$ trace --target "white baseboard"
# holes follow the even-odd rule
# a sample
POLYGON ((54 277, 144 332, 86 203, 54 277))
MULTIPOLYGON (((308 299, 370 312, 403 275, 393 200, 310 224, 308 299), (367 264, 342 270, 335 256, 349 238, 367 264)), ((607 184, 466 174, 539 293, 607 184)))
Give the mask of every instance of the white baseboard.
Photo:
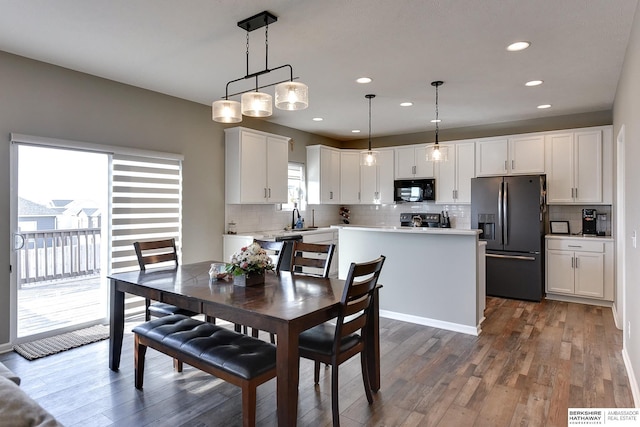
POLYGON ((379 315, 382 317, 423 325, 467 334, 477 336, 481 333, 481 328, 480 324, 475 327, 449 322, 411 315, 400 313, 384 310, 380 310, 379 315))
POLYGON ((632 364, 627 352, 626 347, 623 346, 622 354, 627 374, 629 380, 633 398, 634 400, 634 407, 639 407, 638 403, 640 402, 640 390, 637 383, 632 364))
POLYGON ((607 307, 612 307, 613 303, 610 301, 600 300, 582 297, 576 296, 566 295, 547 293, 545 297, 546 299, 567 302, 571 302, 592 305, 607 307))
POLYGON ((625 329, 619 324, 618 320, 617 305, 614 303, 611 308, 612 308, 613 319, 616 327, 617 329, 621 330, 625 329))
POLYGON ((0 354, 8 352, 13 350, 13 345, 9 343, 3 343, 5 344, 0 344, 0 354))

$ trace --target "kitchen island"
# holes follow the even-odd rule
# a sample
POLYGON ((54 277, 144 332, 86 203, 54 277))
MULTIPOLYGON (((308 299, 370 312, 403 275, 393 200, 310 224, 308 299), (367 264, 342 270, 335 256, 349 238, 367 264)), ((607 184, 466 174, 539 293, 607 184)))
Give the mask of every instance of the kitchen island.
POLYGON ((339 278, 345 279, 351 262, 361 262, 373 259, 382 254, 386 259, 380 278, 383 288, 380 292, 380 316, 479 336, 484 318, 485 298, 485 242, 479 241, 479 230, 440 228, 359 226, 341 225, 332 227, 339 229, 339 278))

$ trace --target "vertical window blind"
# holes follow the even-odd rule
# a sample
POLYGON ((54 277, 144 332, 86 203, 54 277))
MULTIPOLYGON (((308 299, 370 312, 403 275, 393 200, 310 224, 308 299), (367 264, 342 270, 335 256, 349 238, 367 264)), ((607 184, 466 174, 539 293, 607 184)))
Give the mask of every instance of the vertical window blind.
POLYGON ((139 269, 132 242, 146 240, 155 240, 175 238, 180 258, 182 177, 181 160, 150 157, 115 153, 112 158, 111 243, 111 272, 114 273, 139 269))

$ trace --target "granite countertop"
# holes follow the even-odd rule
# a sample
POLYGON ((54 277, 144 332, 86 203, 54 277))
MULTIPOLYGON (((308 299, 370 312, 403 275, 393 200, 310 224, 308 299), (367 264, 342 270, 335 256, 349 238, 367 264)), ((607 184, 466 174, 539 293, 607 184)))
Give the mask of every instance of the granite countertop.
POLYGON ((337 229, 350 229, 367 231, 386 232, 401 233, 424 234, 435 234, 440 235, 444 234, 449 235, 479 235, 481 230, 473 229, 438 228, 432 227, 415 227, 393 226, 372 226, 350 225, 334 225, 330 228, 337 229))
POLYGON ((548 234, 544 237, 547 239, 567 239, 586 240, 603 241, 614 242, 614 238, 611 236, 589 236, 579 235, 557 234, 548 234))
POLYGON ((236 235, 243 236, 250 236, 257 239, 272 239, 277 237, 297 235, 305 235, 323 233, 336 231, 330 227, 318 227, 316 228, 307 228, 299 229, 283 230, 285 229, 275 230, 258 231, 239 233, 236 235))

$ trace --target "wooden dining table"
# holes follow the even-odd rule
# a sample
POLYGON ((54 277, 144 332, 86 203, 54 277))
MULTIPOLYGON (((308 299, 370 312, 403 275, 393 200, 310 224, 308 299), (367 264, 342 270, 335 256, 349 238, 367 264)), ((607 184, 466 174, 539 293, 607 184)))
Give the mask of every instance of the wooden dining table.
MULTIPOLYGON (((265 284, 249 287, 234 285, 232 280, 211 281, 208 272, 212 261, 181 265, 176 268, 126 272, 109 275, 110 283, 110 316, 109 367, 116 372, 119 368, 124 330, 124 306, 125 292, 174 305, 210 316, 276 334, 277 338, 277 413, 279 426, 295 426, 297 418, 299 371, 298 337, 300 332, 336 317, 345 284, 344 280, 297 275, 286 272, 266 272, 265 284)), ((368 329, 366 337, 369 373, 372 391, 377 392, 380 387, 380 369, 378 289, 376 289, 369 314, 372 327, 368 329)))

